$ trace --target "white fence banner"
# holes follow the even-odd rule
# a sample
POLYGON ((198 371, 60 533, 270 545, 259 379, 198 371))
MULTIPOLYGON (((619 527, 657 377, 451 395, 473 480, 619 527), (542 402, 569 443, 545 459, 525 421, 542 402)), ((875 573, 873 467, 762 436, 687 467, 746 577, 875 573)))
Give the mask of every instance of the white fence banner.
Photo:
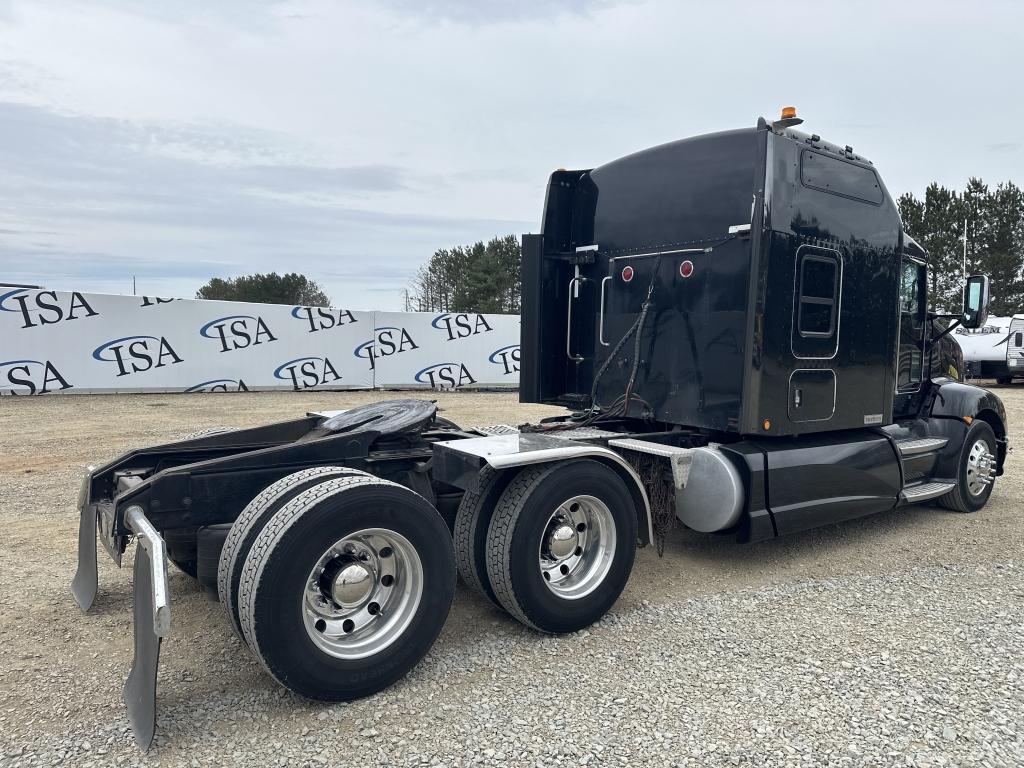
POLYGON ((376 387, 420 387, 438 389, 478 386, 517 386, 519 378, 519 350, 520 328, 519 317, 512 315, 449 313, 438 314, 418 313, 378 312, 376 316, 375 339, 374 379, 376 387))
POLYGON ((0 394, 34 394, 112 392, 197 392, 280 389, 325 389, 494 386, 518 384, 518 317, 495 315, 445 315, 356 311, 311 307, 63 292, 18 288, 0 288, 0 394))

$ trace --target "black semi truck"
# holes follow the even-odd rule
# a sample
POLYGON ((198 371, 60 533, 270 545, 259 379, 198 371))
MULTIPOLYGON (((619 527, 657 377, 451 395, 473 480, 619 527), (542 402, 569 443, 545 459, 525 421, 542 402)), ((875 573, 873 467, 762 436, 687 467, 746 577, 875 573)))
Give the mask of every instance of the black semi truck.
POLYGON ((962 317, 938 316, 928 311, 927 256, 906 232, 875 167, 851 149, 796 130, 799 119, 785 112, 780 120, 670 143, 588 170, 557 170, 548 183, 541 234, 523 236, 521 402, 564 404, 570 414, 536 424, 465 429, 442 418, 427 400, 400 400, 140 449, 88 473, 80 493, 79 565, 71 590, 84 610, 97 595, 96 536, 119 565, 130 540, 137 539, 134 564, 134 660, 124 693, 136 740, 145 749, 154 737, 158 650, 170 627, 167 559, 216 591, 236 632, 276 681, 311 700, 338 701, 369 695, 399 680, 430 648, 447 617, 458 575, 500 609, 541 632, 566 633, 585 627, 609 611, 630 576, 636 547, 660 542, 673 523, 750 542, 928 500, 967 514, 986 505, 1008 450, 1005 410, 995 394, 961 382, 964 361, 948 331, 985 323, 988 278, 968 278, 962 317))

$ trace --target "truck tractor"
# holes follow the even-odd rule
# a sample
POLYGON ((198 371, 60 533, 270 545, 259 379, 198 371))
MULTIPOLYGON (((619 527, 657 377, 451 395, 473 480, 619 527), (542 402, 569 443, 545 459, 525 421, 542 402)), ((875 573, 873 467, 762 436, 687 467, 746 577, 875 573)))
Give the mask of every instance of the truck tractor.
POLYGON ((787 109, 778 121, 675 141, 587 170, 557 170, 548 180, 540 233, 522 237, 521 402, 563 405, 568 413, 533 424, 463 428, 439 417, 430 401, 398 400, 135 450, 87 474, 80 490, 79 564, 71 589, 81 609, 88 610, 97 592, 96 538, 118 565, 134 538, 134 660, 123 692, 137 743, 146 749, 155 735, 158 650, 171 629, 168 560, 215 591, 234 630, 275 681, 303 697, 341 702, 369 695, 400 680, 430 649, 448 615, 458 577, 507 614, 541 633, 573 633, 611 610, 629 578, 637 546, 659 545, 673 523, 704 534, 732 534, 741 545, 926 501, 969 514, 985 506, 1008 453, 1006 413, 998 396, 962 382, 963 358, 949 331, 985 324, 989 287, 987 276, 969 277, 961 317, 928 312, 928 256, 903 228, 895 205, 874 166, 854 149, 796 129, 801 120, 787 109))

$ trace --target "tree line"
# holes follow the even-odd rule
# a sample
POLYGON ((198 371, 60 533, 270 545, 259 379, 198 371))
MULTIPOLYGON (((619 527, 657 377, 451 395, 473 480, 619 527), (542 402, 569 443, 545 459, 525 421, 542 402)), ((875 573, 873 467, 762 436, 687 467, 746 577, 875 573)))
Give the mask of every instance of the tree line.
POLYGON ((935 183, 928 186, 921 199, 908 192, 899 198, 898 205, 905 230, 929 253, 932 308, 957 313, 961 307, 964 275, 964 234, 966 222, 966 274, 986 273, 991 279, 991 312, 996 315, 1010 315, 1024 310, 1024 192, 1012 182, 1000 183, 992 189, 980 179, 972 178, 961 192, 935 183))
POLYGON ((517 313, 520 308, 520 279, 521 248, 519 238, 513 234, 470 245, 437 250, 417 272, 404 296, 405 311, 442 312, 517 313))

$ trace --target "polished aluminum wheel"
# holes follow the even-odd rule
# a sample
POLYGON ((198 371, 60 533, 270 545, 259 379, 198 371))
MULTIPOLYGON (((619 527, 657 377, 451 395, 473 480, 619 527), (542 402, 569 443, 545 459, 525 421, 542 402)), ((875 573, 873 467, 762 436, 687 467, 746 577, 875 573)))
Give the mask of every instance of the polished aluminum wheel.
POLYGON ((332 545, 319 559, 310 573, 301 599, 305 628, 313 642, 326 653, 342 659, 360 659, 382 651, 400 637, 414 616, 423 594, 423 569, 419 555, 409 541, 395 531, 374 528, 357 531, 332 545))
POLYGON ((616 544, 616 531, 613 516, 605 503, 593 496, 581 495, 565 500, 549 517, 539 546, 539 567, 546 587, 559 597, 572 600, 584 597, 598 587, 607 575, 613 560, 616 544))
POLYGON ((969 493, 974 496, 980 496, 987 486, 991 484, 995 476, 997 462, 995 457, 989 450, 987 442, 978 438, 972 446, 969 453, 967 463, 967 481, 969 493))

